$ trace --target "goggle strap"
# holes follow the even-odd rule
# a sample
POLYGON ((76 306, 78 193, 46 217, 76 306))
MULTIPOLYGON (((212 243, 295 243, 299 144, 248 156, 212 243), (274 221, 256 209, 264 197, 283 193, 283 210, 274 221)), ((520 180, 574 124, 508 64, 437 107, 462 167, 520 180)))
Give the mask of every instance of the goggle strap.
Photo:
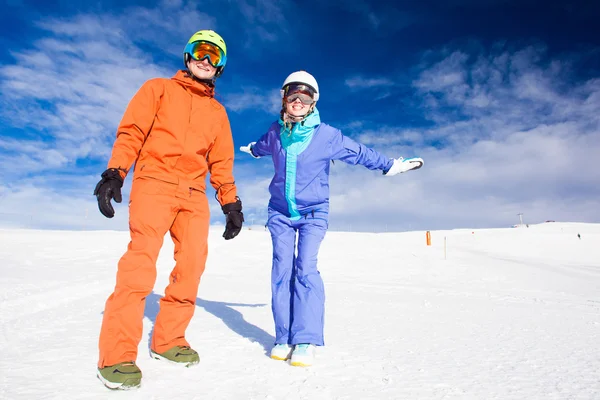
POLYGON ((293 82, 286 85, 285 90, 286 96, 292 88, 297 91, 305 91, 310 93, 311 97, 315 97, 314 96, 316 92, 311 86, 304 83, 295 83, 293 82))

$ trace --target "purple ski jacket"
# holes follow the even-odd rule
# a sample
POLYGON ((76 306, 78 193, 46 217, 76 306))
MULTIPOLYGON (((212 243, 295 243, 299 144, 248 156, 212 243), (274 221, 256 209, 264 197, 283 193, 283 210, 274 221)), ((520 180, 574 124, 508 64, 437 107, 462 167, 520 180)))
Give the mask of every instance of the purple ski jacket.
POLYGON ((255 157, 272 156, 275 174, 269 186, 270 198, 269 207, 278 212, 294 220, 313 212, 329 212, 329 180, 331 160, 339 160, 352 165, 360 164, 371 170, 389 171, 393 163, 392 159, 345 136, 337 129, 320 121, 318 112, 315 108, 314 115, 309 116, 305 122, 303 132, 294 128, 291 133, 292 138, 282 141, 283 135, 288 135, 290 131, 284 131, 281 120, 274 122, 267 131, 250 149, 255 157), (303 135, 302 145, 294 147, 287 143, 296 135, 303 135))

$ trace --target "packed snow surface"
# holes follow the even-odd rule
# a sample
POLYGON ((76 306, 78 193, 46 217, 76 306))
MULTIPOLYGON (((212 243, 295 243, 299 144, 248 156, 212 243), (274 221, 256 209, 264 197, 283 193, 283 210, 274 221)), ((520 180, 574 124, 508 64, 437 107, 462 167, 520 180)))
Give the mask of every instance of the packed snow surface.
POLYGON ((267 357, 275 337, 270 305, 271 239, 264 227, 245 228, 235 240, 223 241, 221 229, 211 228, 207 268, 200 285, 197 310, 185 336, 202 357, 199 366, 185 369, 149 358, 149 337, 173 263, 173 246, 167 234, 157 265, 158 277, 154 292, 147 298, 143 334, 137 362, 143 372, 142 388, 125 392, 108 391, 96 377, 97 343, 105 300, 114 288, 117 262, 128 244, 128 233, 112 231, 66 231, 0 230, 0 399, 10 399, 426 399, 531 400, 600 399, 600 224, 553 223, 506 229, 431 231, 432 244, 427 247, 425 232, 379 233, 329 232, 321 247, 319 263, 326 290, 325 346, 317 349, 316 365, 302 369, 267 357))

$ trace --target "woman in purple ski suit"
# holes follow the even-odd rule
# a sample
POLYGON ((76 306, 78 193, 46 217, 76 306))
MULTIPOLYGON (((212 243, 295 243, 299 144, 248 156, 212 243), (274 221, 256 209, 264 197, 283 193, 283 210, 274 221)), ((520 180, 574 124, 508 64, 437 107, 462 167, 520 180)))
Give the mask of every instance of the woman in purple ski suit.
POLYGON ((317 258, 320 245, 328 228, 329 198, 329 177, 331 160, 340 160, 353 165, 360 164, 371 170, 382 170, 385 176, 390 176, 423 166, 422 158, 391 159, 342 135, 338 129, 321 122, 319 113, 315 106, 320 94, 316 79, 304 70, 290 74, 281 87, 282 108, 280 117, 259 140, 239 149, 256 157, 272 156, 275 172, 269 188, 270 196, 267 225, 272 236, 273 254, 271 282, 272 294, 272 308, 276 332, 275 345, 271 352, 271 358, 285 360, 291 357, 291 365, 308 366, 313 364, 315 346, 323 346, 324 308, 324 285, 317 267, 317 258), (296 233, 298 237, 296 250, 296 233))

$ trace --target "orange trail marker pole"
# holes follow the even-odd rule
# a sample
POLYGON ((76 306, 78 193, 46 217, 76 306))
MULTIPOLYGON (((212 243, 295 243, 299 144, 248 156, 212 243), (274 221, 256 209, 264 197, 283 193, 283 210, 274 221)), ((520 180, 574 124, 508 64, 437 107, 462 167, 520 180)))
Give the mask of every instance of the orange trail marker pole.
POLYGON ((427 246, 431 246, 431 236, 430 231, 427 231, 426 234, 426 242, 427 246))

